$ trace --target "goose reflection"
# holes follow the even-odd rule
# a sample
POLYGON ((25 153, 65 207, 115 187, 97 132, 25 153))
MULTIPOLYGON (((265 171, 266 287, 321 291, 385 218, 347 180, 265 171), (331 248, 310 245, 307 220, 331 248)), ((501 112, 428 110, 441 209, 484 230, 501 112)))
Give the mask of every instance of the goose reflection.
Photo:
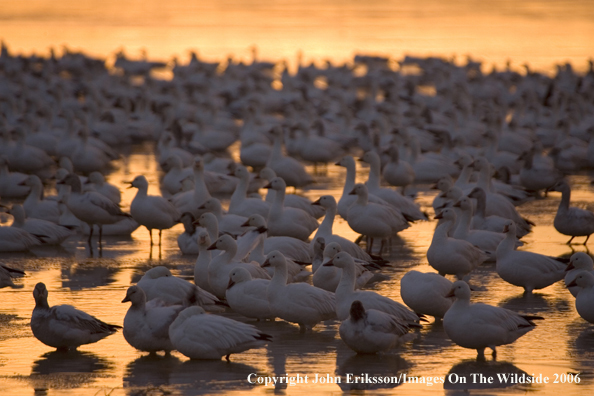
POLYGON ((125 370, 123 380, 124 388, 148 387, 147 386, 157 387, 170 384, 172 373, 183 363, 180 359, 174 356, 170 355, 161 356, 156 354, 150 354, 138 358, 128 364, 125 370))
POLYGON ((419 331, 414 333, 415 337, 409 345, 412 350, 416 353, 427 354, 439 352, 443 349, 451 347, 453 344, 449 337, 447 336, 443 327, 443 322, 441 320, 428 324, 423 324, 423 328, 419 331))
POLYGON ((412 365, 397 354, 354 354, 350 349, 341 347, 337 350, 336 363, 336 375, 341 376, 341 381, 338 385, 343 391, 360 390, 389 389, 394 388, 401 384, 397 382, 379 383, 368 383, 371 381, 363 381, 357 382, 356 380, 366 375, 370 378, 382 378, 391 377, 400 378, 400 374, 408 374, 408 371, 412 365), (349 376, 347 382, 347 374, 349 376))
POLYGON ((576 372, 580 372, 581 384, 594 382, 594 328, 588 323, 579 318, 567 324, 567 331, 570 336, 568 343, 568 353, 573 363, 571 367, 576 372))
POLYGON ((561 299, 548 297, 542 294, 534 294, 521 295, 505 299, 499 305, 500 307, 517 312, 521 312, 527 314, 537 314, 542 312, 559 311, 569 311, 569 306, 567 301, 561 299))
POLYGON ((257 368, 247 364, 223 361, 224 360, 214 361, 188 360, 175 368, 170 375, 170 384, 175 385, 177 390, 176 394, 187 395, 225 393, 231 390, 235 391, 242 390, 247 391, 257 386, 249 383, 247 379, 250 374, 260 372, 257 368))
MULTIPOLYGON (((528 376, 528 374, 511 363, 502 361, 484 360, 476 360, 465 360, 454 365, 445 376, 444 389, 452 391, 460 390, 479 389, 494 389, 515 386, 509 379, 510 375, 516 375, 520 376, 523 374, 528 376), (486 381, 481 381, 480 378, 493 378, 492 384, 486 381), (461 378, 465 378, 466 382, 464 384, 461 378), (504 376, 508 381, 503 380, 504 376)), ((449 395, 453 392, 445 392, 449 395)), ((518 386, 527 386, 525 385, 516 385, 518 386)))
POLYGON ((110 260, 89 260, 61 269, 62 287, 72 290, 79 290, 109 285, 115 281, 115 274, 121 269, 110 260))

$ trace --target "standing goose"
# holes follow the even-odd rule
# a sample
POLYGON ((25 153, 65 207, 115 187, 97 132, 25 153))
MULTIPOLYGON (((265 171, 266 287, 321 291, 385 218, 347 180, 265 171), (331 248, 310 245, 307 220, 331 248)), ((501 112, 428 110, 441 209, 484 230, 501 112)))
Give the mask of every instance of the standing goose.
POLYGON ((123 334, 127 342, 133 347, 141 351, 153 353, 163 350, 167 353, 175 349, 172 344, 169 338, 169 327, 178 315, 184 308, 182 305, 175 305, 169 306, 163 305, 159 305, 159 299, 153 299, 147 303, 145 294, 142 288, 136 285, 128 288, 126 296, 121 303, 130 302, 132 303, 126 314, 124 319, 123 334))
POLYGON ((412 270, 406 273, 402 278, 400 284, 400 294, 403 301, 408 307, 416 313, 433 316, 437 320, 442 319, 453 303, 453 299, 447 296, 452 288, 452 282, 446 278, 436 273, 424 273, 412 270))
POLYGON ((486 260, 489 256, 482 250, 464 240, 449 237, 448 234, 456 219, 455 211, 451 208, 446 208, 439 214, 434 219, 444 219, 437 226, 433 236, 431 244, 427 252, 427 258, 430 266, 439 272, 440 275, 455 275, 458 279, 462 279, 475 268, 486 260))
POLYGON ((214 214, 217 219, 219 229, 221 233, 227 233, 236 236, 243 234, 245 230, 242 225, 246 222, 247 218, 233 213, 223 214, 221 203, 218 199, 213 197, 206 200, 199 208, 200 209, 214 214))
POLYGON ((194 160, 193 170, 194 176, 194 190, 182 192, 173 196, 170 200, 180 213, 186 212, 190 212, 197 218, 202 212, 198 208, 211 196, 205 183, 204 174, 204 168, 202 159, 200 156, 196 156, 194 160))
POLYGON ((234 171, 234 175, 239 178, 239 182, 231 197, 229 205, 229 213, 242 216, 247 217, 253 214, 259 214, 264 217, 268 217, 270 206, 270 204, 258 198, 248 198, 246 197, 249 184, 249 171, 242 165, 237 165, 234 171))
POLYGON ((271 336, 261 332, 253 326, 221 316, 208 314, 200 307, 189 307, 181 312, 169 328, 169 337, 175 349, 191 359, 219 360, 224 355, 228 361, 231 354, 240 353, 249 349, 262 347, 271 340, 271 336))
POLYGON ((274 170, 277 176, 282 178, 288 186, 292 186, 296 188, 300 188, 312 183, 313 179, 306 171, 303 165, 293 158, 284 156, 282 152, 282 146, 283 132, 282 127, 276 126, 272 128, 271 133, 274 138, 274 144, 266 165, 268 167, 274 170))
POLYGON ((26 219, 24 208, 20 205, 17 204, 12 206, 9 212, 14 218, 12 226, 26 231, 31 234, 38 236, 42 240, 44 244, 51 245, 59 245, 75 233, 67 227, 56 224, 52 222, 40 219, 30 218, 26 219))
POLYGON ((455 301, 445 315, 443 321, 444 331, 453 342, 462 347, 477 350, 479 357, 484 357, 484 350, 488 347, 492 349, 494 358, 496 355, 496 346, 511 344, 523 335, 535 328, 533 320, 544 319, 536 316, 525 316, 506 309, 480 303, 470 304, 471 293, 469 285, 463 281, 455 281, 449 295, 457 297, 455 301))
POLYGON ((44 344, 61 350, 74 349, 81 345, 94 343, 116 332, 121 326, 108 324, 84 312, 77 309, 70 305, 61 305, 50 307, 47 300, 48 296, 48 291, 44 283, 36 283, 33 294, 36 303, 31 318, 31 328, 34 336, 44 344))
POLYGON ((244 316, 251 318, 255 318, 259 320, 274 319, 274 316, 271 311, 267 297, 267 290, 270 280, 266 279, 253 279, 250 273, 245 268, 237 267, 230 272, 229 277, 230 278, 226 292, 226 299, 230 307, 236 312, 244 316))
POLYGON ((587 236, 583 244, 585 246, 589 238, 594 232, 594 213, 588 210, 570 206, 571 189, 569 185, 566 181, 562 180, 553 186, 549 191, 557 191, 562 193, 562 197, 554 221, 554 228, 560 233, 571 237, 567 244, 570 244, 576 236, 587 236))
POLYGON ((134 187, 138 189, 137 193, 132 202, 130 208, 131 215, 139 224, 145 226, 149 232, 150 236, 150 246, 153 247, 152 230, 159 229, 159 247, 161 246, 162 234, 162 230, 171 228, 180 220, 180 214, 174 205, 161 196, 152 195, 148 195, 148 182, 144 175, 139 175, 130 184, 130 188, 134 187))
POLYGON ((275 200, 270 209, 268 217, 268 233, 272 236, 290 236, 305 241, 319 226, 317 220, 304 211, 296 208, 284 207, 284 201, 286 186, 285 182, 281 177, 277 177, 270 181, 270 183, 264 187, 273 189, 276 193, 275 200))
POLYGON ((531 252, 521 251, 515 250, 516 235, 515 224, 511 220, 504 229, 506 233, 505 239, 501 242, 496 251, 496 270, 500 277, 507 282, 513 285, 523 287, 526 294, 530 294, 533 290, 547 287, 564 278, 566 266, 563 262, 548 256, 531 252))
POLYGON ((340 324, 339 331, 340 336, 344 343, 356 352, 362 354, 367 354, 390 350, 399 345, 402 341, 402 337, 408 333, 410 328, 408 324, 389 314, 375 309, 365 309, 361 301, 355 300, 351 304, 349 317, 340 324))
POLYGON ((578 287, 579 289, 576 299, 575 305, 579 315, 585 320, 591 323, 594 323, 594 276, 591 272, 585 271, 581 271, 576 277, 567 287, 578 287))
POLYGON ((274 251, 269 254, 267 259, 263 266, 272 265, 275 269, 274 276, 270 282, 267 291, 267 296, 272 314, 286 321, 299 324, 301 332, 305 332, 308 328, 310 329, 318 323, 322 321, 333 319, 336 317, 336 302, 334 293, 312 286, 306 283, 293 283, 287 284, 287 266, 285 257, 279 251, 274 251))
POLYGON ((199 287, 213 294, 213 290, 209 281, 209 266, 212 259, 212 254, 210 250, 208 250, 211 244, 211 240, 207 231, 203 229, 197 232, 197 246, 199 250, 199 253, 194 266, 194 283, 199 287))
MULTIPOLYGON (((468 197, 476 199, 476 210, 474 216, 473 216, 471 225, 473 229, 484 230, 502 233, 505 226, 509 221, 509 219, 496 215, 486 216, 486 192, 480 187, 475 187, 468 195, 468 197)), ((525 221, 524 225, 526 228, 517 226, 517 237, 520 238, 531 232, 531 224, 525 221)))
POLYGON ((580 286, 575 286, 569 287, 568 285, 574 281, 578 274, 584 271, 590 272, 594 274, 594 264, 592 259, 587 253, 581 252, 577 252, 572 255, 569 263, 566 269, 566 273, 564 281, 568 289, 575 298, 580 290, 580 286))
POLYGON ((358 300, 368 309, 375 309, 394 316, 400 321, 410 326, 419 327, 419 316, 403 305, 391 299, 372 291, 355 290, 356 280, 356 272, 355 263, 351 256, 345 252, 340 252, 334 256, 334 258, 323 265, 328 266, 335 266, 342 269, 342 276, 339 284, 336 290, 336 312, 338 320, 344 320, 348 318, 350 309, 353 301, 358 300))
POLYGON ((400 160, 399 155, 399 150, 394 144, 389 148, 390 160, 385 166, 382 173, 385 180, 391 185, 398 187, 402 187, 402 194, 404 194, 406 187, 414 182, 415 178, 415 173, 412 167, 408 162, 400 160))
POLYGON ((22 184, 31 188, 30 192, 23 204, 27 217, 41 219, 58 224, 60 215, 59 205, 57 201, 44 199, 43 196, 43 185, 39 177, 35 175, 30 175, 22 184))

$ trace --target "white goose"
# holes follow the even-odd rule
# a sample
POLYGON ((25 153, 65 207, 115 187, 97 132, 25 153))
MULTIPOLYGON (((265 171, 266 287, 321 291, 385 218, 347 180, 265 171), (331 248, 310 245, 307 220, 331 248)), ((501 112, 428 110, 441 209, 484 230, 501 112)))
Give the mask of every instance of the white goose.
POLYGON ((515 250, 516 232, 514 223, 511 220, 504 229, 506 233, 506 238, 501 242, 496 251, 496 271, 502 279, 511 284, 525 288, 525 293, 530 294, 535 289, 541 289, 547 287, 564 278, 566 265, 554 258, 532 252, 520 251, 515 250))
POLYGON ((274 276, 270 282, 267 291, 267 296, 272 314, 286 321, 299 324, 301 332, 305 332, 307 328, 311 328, 321 321, 333 319, 336 317, 336 302, 334 294, 306 283, 293 283, 287 284, 287 266, 285 258, 279 251, 274 251, 269 254, 267 259, 263 266, 272 265, 275 269, 274 276))
POLYGON ((23 288, 23 285, 15 285, 13 281, 14 278, 25 276, 25 272, 20 270, 16 269, 0 264, 0 289, 5 287, 18 288, 23 288))
POLYGON ((130 184, 130 188, 134 187, 138 189, 137 193, 131 203, 130 210, 132 216, 136 222, 146 227, 150 235, 150 246, 153 247, 152 230, 159 229, 159 246, 161 246, 162 234, 162 230, 171 228, 179 222, 181 215, 174 205, 161 196, 152 195, 148 195, 148 182, 144 175, 139 175, 130 184))
POLYGON ((147 303, 145 294, 142 288, 136 285, 127 288, 126 296, 121 303, 132 302, 124 318, 123 335, 127 342, 133 347, 141 351, 146 352, 154 353, 158 351, 164 351, 167 353, 175 349, 172 344, 169 338, 169 327, 184 307, 180 305, 174 305, 168 306, 158 303, 161 301, 155 298, 147 303))
POLYGON ((250 198, 246 197, 249 184, 249 171, 242 165, 237 165, 234 171, 234 175, 239 178, 239 182, 231 197, 229 205, 229 213, 247 217, 253 214, 258 214, 266 218, 269 212, 270 204, 258 198, 250 198))
POLYGON ((194 160, 193 170, 194 174, 194 189, 191 191, 182 192, 175 195, 170 200, 180 213, 190 212, 197 218, 202 212, 198 209, 205 201, 211 197, 204 180, 204 171, 202 158, 198 155, 194 160))
MULTIPOLYGON (((509 219, 495 215, 486 216, 486 193, 481 187, 475 187, 468 195, 468 197, 476 199, 476 208, 475 213, 472 219, 471 225, 473 229, 490 231, 502 233, 505 226, 509 221, 509 219)), ((520 238, 531 232, 531 223, 527 222, 523 224, 529 228, 516 227, 517 237, 520 238)))
POLYGON ((375 309, 394 316, 400 321, 408 325, 419 327, 419 317, 413 312, 403 305, 391 299, 372 291, 355 290, 356 280, 356 270, 355 263, 351 256, 345 252, 340 252, 334 256, 334 258, 322 265, 329 266, 335 266, 342 269, 342 276, 339 284, 336 290, 336 315, 339 320, 345 320, 349 315, 349 311, 353 301, 358 300, 368 309, 375 309))
POLYGON ((110 199, 114 203, 119 205, 121 201, 121 193, 119 189, 115 186, 111 184, 106 181, 104 176, 99 172, 92 172, 89 177, 85 186, 89 186, 93 190, 105 196, 110 199))
POLYGON ((352 302, 350 309, 350 315, 346 320, 342 322, 339 328, 339 333, 341 338, 349 348, 353 349, 355 352, 363 354, 375 353, 392 349, 397 346, 403 341, 403 337, 409 332, 410 327, 397 318, 384 312, 374 309, 365 309, 361 301, 357 300, 352 302))
POLYGON ((31 188, 23 184, 28 177, 26 174, 17 172, 10 172, 8 168, 8 159, 4 156, 0 156, 0 196, 12 198, 18 198, 27 196, 31 188))
POLYGON ((214 294, 220 298, 225 298, 225 294, 229 281, 229 273, 236 267, 246 268, 254 278, 270 279, 268 273, 256 263, 246 263, 234 261, 237 251, 237 243, 230 235, 223 235, 214 242, 208 249, 211 250, 219 249, 223 252, 212 259, 209 265, 208 276, 209 282, 214 294))
POLYGON ((116 332, 121 326, 108 324, 84 312, 77 309, 70 305, 61 305, 50 307, 48 303, 48 291, 45 285, 41 282, 36 284, 33 293, 35 304, 30 323, 33 334, 37 339, 46 345, 62 350, 75 349, 81 345, 94 343, 116 332))
POLYGON ((182 311, 171 325, 169 329, 169 336, 174 348, 184 355, 192 359, 198 359, 217 360, 224 356, 229 360, 229 356, 234 353, 240 353, 249 349, 262 347, 271 340, 271 336, 261 332, 254 326, 236 321, 222 316, 208 314, 200 307, 190 307, 182 311))
POLYGON ((489 257, 485 252, 466 241, 449 237, 448 234, 456 219, 455 211, 451 208, 446 208, 434 218, 439 219, 443 219, 437 226, 433 236, 431 244, 427 252, 427 257, 429 264, 442 275, 450 274, 455 275, 460 280, 489 257))
POLYGON ((244 316, 260 320, 275 319, 271 311, 267 297, 267 290, 270 280, 266 279, 253 279, 250 273, 245 268, 235 267, 229 275, 230 280, 226 292, 226 299, 230 307, 236 312, 244 316))
POLYGON ((396 146, 392 145, 389 150, 390 160, 385 166, 382 173, 383 176, 386 181, 393 186, 402 187, 402 194, 404 194, 406 187, 414 182, 415 178, 415 173, 412 167, 408 162, 400 160, 399 155, 399 150, 396 146))
POLYGON ((246 231, 242 225, 247 221, 247 217, 242 216, 231 213, 223 214, 221 203, 217 198, 209 198, 198 208, 214 214, 218 222, 219 231, 222 233, 226 233, 237 236, 242 234, 246 231))
POLYGON ((177 240, 178 246, 183 255, 197 254, 199 253, 198 246, 196 241, 197 233, 197 228, 194 222, 196 221, 193 215, 189 212, 186 212, 181 215, 180 220, 184 227, 184 232, 178 236, 177 240))
POLYGON ((554 228, 560 233, 571 237, 567 244, 570 244, 576 236, 587 236, 583 244, 585 246, 589 238, 594 232, 594 213, 588 210, 570 206, 571 189, 567 182, 563 180, 553 186, 549 191, 557 191, 562 193, 562 198, 556 215, 554 221, 554 228))
POLYGON ((272 128, 271 132, 274 137, 274 145, 267 162, 266 166, 274 170, 278 177, 280 177, 285 181, 287 185, 297 188, 303 187, 313 182, 313 178, 307 173, 303 165, 293 158, 284 156, 282 152, 282 144, 283 132, 281 126, 277 126, 272 128))
POLYGON ((281 177, 277 177, 264 187, 273 189, 276 193, 275 200, 270 209, 268 217, 268 233, 272 236, 290 236, 305 241, 319 226, 317 220, 304 211, 299 209, 284 206, 284 201, 286 186, 285 182, 281 177))
POLYGON ((477 350, 479 356, 484 356, 484 350, 488 347, 492 349, 494 358, 496 355, 496 347, 512 343, 535 327, 534 320, 543 318, 539 317, 522 315, 506 309, 480 303, 470 304, 471 291, 467 283, 463 281, 455 281, 449 295, 457 297, 455 301, 445 315, 443 321, 444 331, 453 342, 462 347, 477 350))
POLYGON ((24 182, 24 184, 32 189, 23 204, 27 217, 46 220, 57 224, 59 222, 60 214, 59 205, 57 201, 43 199, 43 184, 37 175, 30 175, 24 182))
POLYGON ((564 280, 566 286, 573 296, 576 297, 579 291, 579 286, 575 286, 569 287, 568 285, 574 281, 577 276, 580 272, 585 271, 590 272, 594 274, 594 264, 592 258, 587 253, 581 252, 577 252, 572 255, 569 263, 566 269, 566 274, 564 280))
POLYGON ((38 236, 42 240, 44 244, 51 245, 59 245, 75 233, 67 227, 56 224, 52 222, 40 219, 30 218, 26 218, 24 209, 21 205, 13 205, 9 212, 14 218, 12 226, 26 231, 31 234, 38 236))
POLYGON ((594 323, 594 276, 592 272, 582 271, 576 277, 568 286, 571 287, 579 287, 579 291, 576 297, 575 305, 579 315, 585 320, 591 323, 594 323))
POLYGON ((452 297, 447 297, 452 287, 452 282, 440 275, 435 273, 424 273, 414 270, 410 270, 402 277, 400 285, 400 294, 403 301, 408 307, 418 314, 434 316, 435 320, 440 320, 452 305, 453 301, 452 297))
POLYGON ((168 304, 189 306, 187 305, 192 305, 211 306, 219 303, 219 299, 212 294, 189 282, 183 279, 173 276, 170 270, 163 266, 158 266, 152 268, 146 272, 137 284, 145 292, 147 300, 151 300, 157 298, 168 304))
POLYGON ((199 287, 213 294, 213 290, 209 281, 209 266, 212 259, 212 252, 208 249, 211 244, 211 240, 207 231, 201 228, 196 234, 197 236, 197 246, 199 253, 194 266, 194 283, 199 287))

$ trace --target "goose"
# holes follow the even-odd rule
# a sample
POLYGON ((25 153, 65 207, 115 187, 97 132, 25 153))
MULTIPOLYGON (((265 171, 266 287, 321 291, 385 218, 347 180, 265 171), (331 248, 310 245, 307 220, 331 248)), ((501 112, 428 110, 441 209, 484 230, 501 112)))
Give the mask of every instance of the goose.
POLYGON ((19 198, 27 196, 30 192, 31 188, 23 184, 28 177, 28 175, 20 172, 10 172, 8 159, 4 156, 0 156, 0 196, 11 198, 19 198))
POLYGON ((402 278, 400 284, 400 294, 403 301, 408 307, 416 313, 433 316, 436 321, 441 320, 453 303, 453 298, 447 297, 452 287, 452 282, 446 278, 438 274, 432 273, 424 273, 414 270, 410 270, 402 278))
POLYGON ((198 209, 207 199, 212 198, 204 181, 204 171, 202 158, 197 155, 194 159, 193 171, 194 173, 194 189, 191 191, 182 192, 175 195, 170 200, 180 213, 189 212, 193 214, 197 218, 202 212, 198 209))
POLYGON ((339 320, 346 320, 349 315, 349 311, 353 301, 358 300, 368 309, 375 309, 396 317, 400 321, 410 326, 419 327, 419 317, 413 312, 403 305, 391 299, 372 291, 355 290, 356 280, 356 270, 355 263, 351 256, 346 252, 340 252, 329 261, 323 264, 325 266, 335 266, 342 269, 342 274, 340 282, 335 292, 336 298, 336 315, 339 320))
POLYGON ((268 232, 270 236, 290 236, 305 241, 319 226, 317 220, 304 211, 296 208, 284 207, 284 201, 286 186, 285 182, 281 177, 277 177, 270 181, 270 183, 263 188, 270 188, 276 191, 275 200, 271 206, 268 218, 268 232))
POLYGON ((502 308, 480 303, 470 304, 471 291, 469 285, 465 282, 460 280, 453 283, 450 295, 456 298, 454 302, 443 318, 443 327, 448 337, 455 343, 463 348, 476 349, 479 357, 484 357, 484 350, 488 347, 492 349, 494 359, 496 355, 496 346, 511 344, 523 335, 535 328, 533 320, 544 319, 537 316, 521 315, 512 311, 502 308))
POLYGON ((260 348, 273 338, 269 335, 261 332, 254 326, 216 315, 208 314, 200 307, 190 307, 183 310, 171 325, 169 329, 169 337, 176 350, 191 359, 219 360, 224 355, 228 361, 231 354, 240 353, 249 349, 260 348))
POLYGON ((86 186, 89 186, 92 190, 97 192, 107 197, 113 202, 118 205, 120 204, 121 200, 121 193, 119 189, 106 181, 104 176, 99 172, 92 172, 89 176, 87 181, 86 186))
POLYGON ((429 265, 439 272, 443 277, 447 274, 455 275, 459 280, 468 274, 475 268, 489 258, 487 253, 464 240, 452 238, 447 235, 456 220, 456 214, 452 208, 446 208, 439 214, 434 219, 444 219, 437 226, 433 236, 431 244, 427 252, 427 258, 429 265))
MULTIPOLYGON (((449 176, 444 176, 437 181, 432 187, 432 189, 437 189, 441 191, 434 199, 432 205, 436 213, 440 210, 448 206, 451 201, 447 194, 455 187, 452 178, 449 176)), ((455 191, 462 191, 458 186, 455 191)))
POLYGON ((212 294, 206 291, 186 280, 173 276, 170 270, 163 266, 157 266, 147 270, 137 284, 145 292, 147 301, 157 298, 168 304, 188 306, 189 305, 198 305, 210 308, 219 303, 219 299, 212 294))
POLYGON ((94 343, 114 333, 123 327, 116 325, 108 324, 70 305, 61 305, 50 307, 48 303, 48 291, 44 283, 38 282, 35 287, 33 293, 35 304, 31 318, 30 326, 34 336, 44 344, 59 350, 75 349, 81 345, 94 343))
POLYGON ((249 171, 242 165, 237 165, 234 171, 234 175, 239 178, 239 182, 231 197, 229 205, 229 213, 247 217, 253 214, 258 214, 266 218, 269 214, 270 204, 259 198, 246 198, 249 182, 249 171))
POLYGON ((148 195, 148 189, 149 185, 145 176, 139 175, 131 182, 129 188, 138 188, 137 193, 131 203, 130 212, 133 219, 148 230, 150 235, 150 246, 153 247, 152 229, 159 229, 159 246, 161 246, 162 230, 172 228, 180 220, 180 214, 174 205, 161 196, 148 195))
POLYGON ((547 287, 564 278, 565 274, 566 265, 562 262, 554 258, 531 252, 514 250, 516 238, 515 222, 510 221, 503 230, 507 233, 505 239, 501 242, 496 251, 496 271, 503 280, 513 285, 523 287, 526 294, 531 294, 534 289, 541 289, 547 287))
POLYGON ((184 232, 178 236, 177 240, 178 246, 183 255, 189 255, 198 254, 199 252, 198 246, 196 241, 197 233, 197 228, 195 224, 195 219, 191 212, 186 212, 181 215, 180 220, 184 227, 184 232))
POLYGON ((271 280, 265 279, 253 279, 250 273, 244 268, 236 267, 229 274, 229 281, 226 292, 226 299, 232 310, 246 317, 260 320, 275 319, 271 311, 267 297, 267 289, 271 280))
POLYGON ((534 163, 535 147, 520 155, 520 159, 524 160, 524 164, 519 174, 520 184, 528 190, 533 191, 537 193, 541 190, 546 190, 554 185, 563 178, 563 174, 552 165, 547 166, 543 164, 538 165, 534 163))
POLYGON ((380 159, 377 153, 373 151, 368 151, 358 160, 368 163, 370 166, 369 177, 366 185, 371 195, 375 195, 387 202, 402 213, 408 221, 423 220, 427 220, 427 216, 423 213, 413 201, 394 190, 387 188, 383 188, 380 186, 381 178, 381 166, 380 159))
POLYGON ((21 277, 25 275, 25 272, 20 270, 16 269, 0 264, 0 289, 5 287, 18 288, 23 288, 23 285, 14 285, 13 279, 17 277, 21 277))
MULTIPOLYGON (((286 194, 285 197, 284 206, 297 208, 305 211, 313 217, 317 219, 323 216, 325 212, 323 207, 317 206, 312 206, 312 201, 306 197, 295 194, 286 194)), ((259 171, 258 177, 269 182, 277 176, 271 168, 265 167, 259 171)), ((276 195, 275 191, 272 189, 268 189, 268 192, 265 198, 265 201, 272 204, 276 195)))
POLYGON ((172 195, 176 194, 183 191, 183 181, 193 176, 193 172, 192 168, 183 168, 182 160, 177 155, 172 155, 164 161, 161 165, 167 172, 161 181, 160 185, 161 189, 172 195))
POLYGON ((59 245, 75 233, 68 227, 62 226, 46 220, 32 218, 28 219, 26 218, 24 209, 21 205, 17 204, 12 206, 9 212, 14 218, 12 226, 26 231, 31 234, 38 236, 42 240, 44 244, 51 245, 59 245))
POLYGON ((581 271, 572 282, 568 284, 568 287, 579 287, 579 290, 576 299, 575 305, 579 315, 585 320, 591 323, 594 323, 594 276, 591 271, 581 271))
POLYGON ((78 176, 74 174, 70 173, 59 183, 67 185, 71 187, 71 191, 66 201, 66 205, 71 212, 81 221, 87 224, 90 229, 88 241, 90 246, 93 230, 95 224, 99 226, 99 243, 101 244, 103 225, 117 223, 124 217, 132 217, 122 211, 119 207, 106 197, 96 192, 82 192, 82 185, 78 176))
POLYGON ((326 163, 335 161, 346 153, 340 144, 324 136, 324 122, 320 119, 316 119, 310 127, 318 133, 313 136, 310 132, 310 128, 307 128, 303 123, 299 123, 295 126, 303 131, 303 135, 300 140, 299 151, 299 156, 304 160, 315 164, 320 163, 326 163))
MULTIPOLYGON (((89 141, 89 135, 87 131, 82 129, 77 133, 80 140, 72 152, 67 155, 71 160, 75 171, 84 174, 89 174, 96 171, 100 171, 106 169, 113 158, 109 156, 107 152, 89 141)), ((107 151, 114 152, 108 146, 107 151)))
POLYGON ((0 252, 21 252, 29 250, 44 243, 41 234, 40 236, 34 235, 21 228, 13 227, 0 226, 0 252))
POLYGON ((339 328, 339 334, 341 338, 349 348, 360 354, 371 354, 392 349, 399 345, 403 341, 403 337, 409 332, 410 328, 409 326, 390 314, 374 309, 365 309, 361 301, 357 300, 352 302, 350 309, 350 315, 346 320, 342 322, 339 328))
POLYGON ((300 188, 312 183, 313 183, 313 179, 306 171, 303 165, 293 158, 284 156, 282 152, 282 138, 283 132, 281 126, 276 126, 271 129, 271 133, 274 137, 274 141, 273 148, 267 161, 266 166, 274 170, 278 177, 280 177, 285 181, 288 186, 292 186, 296 188, 300 188))
POLYGON ((383 177, 391 186, 402 187, 402 194, 404 194, 407 186, 414 183, 415 177, 415 173, 412 167, 408 162, 400 160, 399 155, 399 149, 394 145, 392 145, 389 150, 390 160, 385 166, 382 173, 383 177))
POLYGON ((175 146, 175 139, 171 133, 164 133, 159 140, 158 145, 158 153, 159 155, 158 160, 159 164, 163 164, 167 159, 175 155, 181 159, 183 167, 191 166, 195 159, 193 155, 189 152, 180 148, 175 146))
POLYGON ((587 236, 583 244, 585 246, 589 238, 594 232, 594 213, 588 210, 570 206, 571 189, 569 185, 566 181, 562 180, 553 186, 549 191, 557 191, 562 193, 562 197, 554 221, 554 228, 560 233, 571 237, 567 244, 569 245, 576 236, 587 236))
POLYGON ((579 273, 583 271, 594 273, 594 264, 592 259, 587 253, 581 252, 577 252, 572 255, 569 263, 566 269, 566 274, 564 280, 566 286, 573 296, 576 297, 580 289, 578 286, 574 286, 570 287, 568 285, 573 282, 579 273))
POLYGON ((254 278, 270 279, 269 274, 256 263, 245 263, 234 261, 237 251, 237 244, 231 236, 227 235, 223 235, 207 248, 210 250, 220 249, 222 253, 212 259, 209 265, 208 273, 208 277, 211 288, 216 296, 220 298, 225 298, 225 294, 229 281, 229 274, 232 269, 236 267, 246 268, 254 278))
MULTIPOLYGON (((342 276, 342 270, 335 266, 324 266, 323 263, 331 260, 338 252, 342 251, 340 244, 333 242, 325 244, 324 238, 319 237, 315 239, 314 250, 317 256, 322 249, 322 261, 317 265, 317 269, 314 269, 314 275, 312 281, 314 286, 318 287, 331 292, 335 292, 342 276)), ((373 273, 366 268, 360 263, 356 261, 356 290, 364 287, 373 277, 373 273)), ((312 263, 312 270, 314 265, 312 263)))
MULTIPOLYGON (((486 216, 486 192, 480 187, 475 187, 467 196, 476 200, 476 207, 475 214, 472 218, 471 226, 473 229, 490 231, 495 232, 502 233, 505 226, 509 221, 509 219, 495 215, 486 216)), ((516 226, 517 238, 521 238, 531 232, 531 223, 527 222, 524 222, 523 226, 527 226, 527 228, 516 226)))
POLYGON ((342 250, 347 252, 356 259, 367 261, 374 261, 379 259, 379 257, 373 257, 362 249, 355 243, 341 236, 333 234, 333 226, 337 210, 337 204, 335 198, 330 195, 324 195, 311 204, 315 206, 322 206, 325 210, 325 216, 310 244, 312 247, 314 242, 318 238, 324 238, 326 244, 334 242, 340 244, 342 250))
POLYGON ((57 201, 43 199, 43 184, 37 175, 30 175, 24 182, 25 185, 31 188, 30 192, 23 204, 27 217, 41 219, 58 224, 60 215, 59 205, 57 201))
POLYGON ((42 176, 51 176, 50 171, 55 164, 52 158, 43 150, 25 143, 25 132, 21 126, 17 126, 14 131, 14 135, 17 137, 16 143, 13 147, 5 152, 10 165, 11 170, 27 173, 31 173, 42 176))
POLYGON ((159 299, 153 299, 147 303, 145 294, 142 288, 136 285, 129 287, 121 303, 132 302, 124 318, 123 329, 123 333, 124 337, 129 344, 140 351, 154 353, 158 351, 164 351, 168 354, 175 349, 169 338, 169 327, 173 322, 177 316, 184 308, 182 305, 164 305, 159 299))
POLYGON ((267 289, 267 297, 272 314, 288 322, 297 323, 300 328, 300 332, 304 332, 308 329, 313 328, 317 323, 336 318, 336 302, 334 293, 312 286, 306 283, 293 283, 287 284, 287 266, 285 257, 279 251, 273 251, 269 255, 262 267, 271 266, 275 268, 274 275, 267 289))
POLYGON ((243 234, 245 230, 242 225, 247 221, 247 217, 242 216, 231 213, 223 214, 221 203, 217 198, 209 198, 198 208, 214 214, 217 219, 220 232, 236 236, 243 234))
POLYGON ((381 239, 380 255, 383 249, 385 239, 389 238, 399 232, 409 227, 409 224, 402 214, 391 207, 378 204, 368 201, 369 194, 366 186, 360 183, 355 185, 350 194, 357 195, 357 200, 349 207, 347 215, 347 221, 350 227, 356 232, 371 238, 371 242, 368 247, 368 252, 372 251, 374 237, 381 239))
POLYGON ((194 266, 194 283, 199 287, 209 292, 214 294, 209 281, 209 266, 212 259, 212 252, 208 249, 211 244, 211 240, 207 231, 203 229, 201 229, 196 232, 197 238, 197 246, 199 253, 194 266))

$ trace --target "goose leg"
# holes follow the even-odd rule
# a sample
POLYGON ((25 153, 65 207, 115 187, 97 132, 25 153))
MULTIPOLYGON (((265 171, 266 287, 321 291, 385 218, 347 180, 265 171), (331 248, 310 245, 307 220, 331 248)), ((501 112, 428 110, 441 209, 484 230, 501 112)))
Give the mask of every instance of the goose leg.
POLYGON ((382 238, 380 246, 380 250, 379 254, 380 258, 383 252, 385 243, 385 239, 383 238, 382 238))
POLYGON ((589 234, 583 244, 585 246, 586 245, 591 234, 590 235, 589 234))
POLYGON ((230 354, 227 354, 225 358, 227 362, 230 362, 230 354))
POLYGON ((160 228, 159 233, 159 248, 161 247, 162 235, 162 231, 160 228))
POLYGON ((152 233, 152 229, 147 229, 149 230, 150 238, 150 245, 152 249, 153 244, 152 233))
POLYGON ((90 247, 91 245, 91 239, 93 234, 94 226, 93 224, 88 224, 90 228, 90 234, 89 232, 88 243, 90 247))
POLYGON ((102 225, 99 225, 99 246, 101 250, 102 238, 102 225))
POLYGON ((571 244, 572 240, 576 237, 574 236, 573 235, 567 243, 566 242, 567 245, 571 244))

